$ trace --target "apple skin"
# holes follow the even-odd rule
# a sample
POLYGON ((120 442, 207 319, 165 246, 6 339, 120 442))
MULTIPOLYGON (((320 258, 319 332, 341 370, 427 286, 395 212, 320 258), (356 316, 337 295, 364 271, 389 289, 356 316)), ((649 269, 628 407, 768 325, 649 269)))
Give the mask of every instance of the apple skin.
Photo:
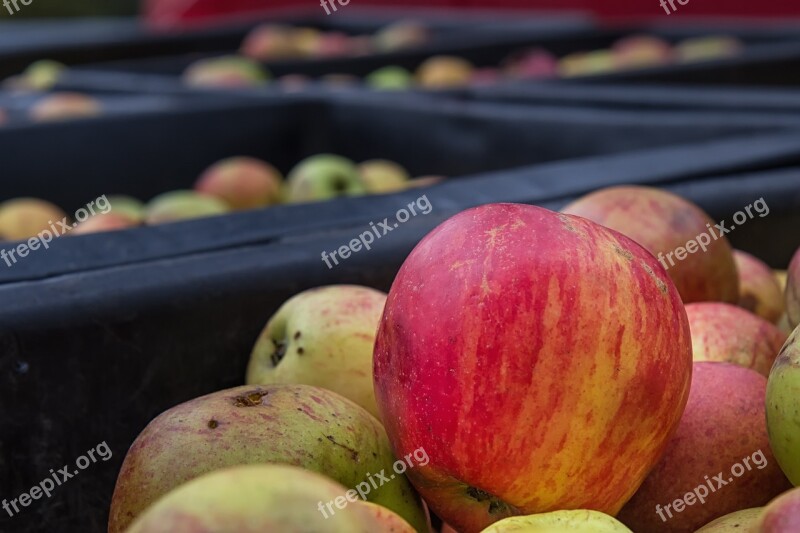
POLYGON ((266 162, 250 157, 239 156, 222 160, 209 167, 200 177, 195 185, 195 190, 200 193, 216 197, 224 201, 234 210, 240 211, 260 208, 279 203, 281 184, 283 179, 279 171, 266 162))
POLYGON ((374 416, 379 417, 373 389, 372 364, 373 348, 378 326, 386 299, 386 294, 366 287, 347 285, 316 288, 300 293, 284 303, 266 325, 253 350, 246 377, 247 384, 305 384, 326 388, 344 396, 367 410, 374 416))
POLYGON ((106 213, 93 216, 81 223, 66 235, 81 235, 107 232, 128 229, 139 225, 126 216, 114 213, 106 213))
POLYGON ((781 495, 767 505, 762 512, 752 529, 752 533, 797 533, 800 529, 800 488, 796 488, 781 495))
POLYGON ((560 59, 558 65, 559 74, 564 77, 570 77, 603 74, 614 71, 616 67, 616 62, 614 54, 609 50, 599 50, 591 52, 578 52, 567 55, 560 59))
POLYGON ((61 63, 51 60, 39 60, 28 66, 22 74, 13 77, 9 80, 9 84, 12 89, 19 89, 25 91, 46 91, 52 89, 56 84, 61 76, 68 68, 61 63))
POLYGON ((257 27, 250 31, 243 41, 239 52, 246 57, 258 61, 265 61, 298 57, 301 53, 294 38, 294 28, 271 24, 265 24, 257 27))
POLYGON ((708 223, 714 228, 714 221, 696 205, 676 195, 650 187, 630 186, 620 186, 603 189, 587 195, 565 207, 562 212, 587 218, 622 233, 640 244, 658 258, 671 277, 685 303, 704 301, 738 302, 739 295, 738 276, 731 246, 724 235, 715 240, 709 234, 708 223), (711 242, 705 251, 698 247, 693 255, 688 253, 682 261, 676 255, 668 256, 679 248, 685 248, 688 242, 697 239, 700 234, 706 234, 711 242))
POLYGON ((382 52, 389 52, 423 45, 429 41, 431 37, 429 29, 420 23, 413 21, 398 21, 383 28, 376 33, 373 38, 375 49, 382 52))
POLYGON ((173 490, 145 511, 126 532, 129 533, 186 533, 235 531, 239 533, 262 533, 266 532, 301 533, 311 530, 321 533, 414 533, 413 529, 398 516, 386 509, 376 510, 361 501, 349 502, 343 509, 333 508, 335 515, 326 509, 327 517, 318 509, 319 502, 327 503, 347 493, 345 487, 317 473, 286 465, 248 465, 228 468, 210 473, 193 480, 173 490))
POLYGON ((738 305, 774 324, 779 321, 785 310, 783 292, 778 280, 770 267, 757 258, 745 252, 738 250, 733 251, 739 277, 740 294, 738 305))
POLYGON ((371 194, 387 194, 407 190, 410 177, 407 171, 400 165, 392 161, 376 159, 363 162, 358 167, 361 180, 367 190, 371 194))
POLYGON ((67 216, 60 208, 46 201, 34 198, 19 198, 0 203, 0 239, 15 241, 26 239, 37 235, 44 230, 48 230, 52 233, 51 224, 56 224, 67 216))
POLYGON ((111 211, 116 215, 124 216, 129 219, 134 223, 138 225, 144 222, 146 215, 144 203, 137 199, 130 196, 122 195, 113 195, 108 197, 108 202, 111 207, 111 211))
POLYGON ((511 77, 522 79, 551 78, 558 76, 558 60, 549 51, 539 48, 532 48, 512 55, 505 62, 504 73, 511 77))
POLYGON ((29 113, 32 120, 38 122, 44 122, 66 120, 91 117, 100 115, 102 111, 102 105, 97 99, 83 94, 77 93, 62 92, 49 95, 41 99, 32 106, 29 113))
POLYGON ((657 37, 646 35, 635 35, 619 39, 612 47, 616 66, 622 69, 639 68, 656 66, 670 63, 674 57, 673 47, 669 42, 657 37))
POLYGON ((798 249, 790 263, 787 271, 785 299, 786 307, 786 312, 790 328, 794 328, 800 325, 800 249, 798 249))
POLYGON ((421 87, 429 89, 443 89, 468 86, 473 76, 474 68, 470 62, 459 57, 442 55, 429 58, 419 66, 416 72, 417 82, 421 87))
POLYGON ((272 75, 258 63, 248 58, 237 56, 223 56, 199 60, 189 66, 183 74, 184 83, 193 87, 242 88, 259 86, 267 84, 272 75))
POLYGON ((192 191, 184 191, 180 190, 164 193, 152 199, 146 206, 146 224, 153 225, 216 216, 228 213, 231 209, 222 201, 217 198, 192 191))
POLYGON ((691 38, 682 41, 675 46, 675 50, 678 61, 685 62, 701 61, 735 56, 741 52, 745 45, 738 39, 734 37, 721 36, 691 38))
POLYGON ((693 366, 692 384, 688 402, 679 426, 658 463, 633 497, 616 517, 633 530, 657 533, 693 531, 712 520, 741 509, 762 506, 775 496, 789 488, 789 483, 781 471, 771 451, 764 417, 764 405, 767 380, 755 371, 726 363, 710 362, 696 362, 693 366), (722 471, 723 481, 732 480, 720 488, 715 480, 708 481, 716 487, 713 493, 706 487, 705 503, 701 504, 693 490, 722 471), (679 512, 673 509, 671 519, 663 507, 690 493, 694 494, 694 502, 679 512), (742 465, 746 456, 751 468, 736 478, 732 477, 731 468, 738 463, 742 465), (661 506, 664 520, 656 513, 657 505, 661 506), (751 457, 760 450, 764 457, 751 457))
POLYGON ((727 362, 757 371, 764 377, 768 377, 773 364, 786 339, 786 335, 774 325, 759 317, 743 309, 729 304, 709 302, 700 302, 687 305, 686 309, 692 337, 693 357, 694 361, 727 362))
POLYGON ((462 533, 474 533, 507 516, 571 508, 593 508, 613 515, 622 507, 657 461, 682 412, 688 394, 691 372, 691 349, 688 322, 678 294, 665 272, 643 248, 624 236, 586 220, 525 205, 491 204, 462 212, 441 224, 421 241, 403 264, 392 286, 376 340, 374 366, 376 400, 396 454, 404 454, 423 446, 430 458, 429 464, 407 473, 433 512, 462 533))
MULTIPOLYGON (((304 385, 246 386, 218 392, 173 407, 153 420, 142 432, 130 448, 121 468, 112 500, 108 533, 120 533, 151 504, 176 487, 201 475, 230 466, 271 463, 294 465, 323 474, 352 489, 367 478, 367 473, 391 472, 394 459, 384 430, 375 418, 354 403, 328 390, 304 385)), ((404 475, 396 475, 394 479, 369 493, 368 499, 398 513, 422 533, 427 531, 427 517, 413 489, 404 475)))
POLYGON ((716 519, 697 530, 695 533, 747 533, 756 522, 763 510, 761 507, 736 511, 716 519))
POLYGON ((374 71, 364 78, 365 84, 371 88, 377 90, 401 90, 410 88, 414 82, 413 76, 407 69, 397 66, 386 66, 374 71))
POLYGON ((356 196, 368 193, 360 178, 357 166, 351 161, 343 157, 327 154, 319 154, 308 158, 302 161, 292 169, 287 179, 287 202, 292 203, 300 203, 329 200, 341 196, 356 196))
POLYGON ((800 410, 800 325, 792 333, 777 357, 769 377, 766 399, 766 417, 772 449, 783 471, 795 486, 800 486, 800 418, 798 414, 800 410))
POLYGON ((632 533, 628 528, 611 516, 600 512, 589 510, 561 510, 537 515, 510 517, 499 521, 485 529, 480 533, 553 533, 557 532, 586 533, 632 533))

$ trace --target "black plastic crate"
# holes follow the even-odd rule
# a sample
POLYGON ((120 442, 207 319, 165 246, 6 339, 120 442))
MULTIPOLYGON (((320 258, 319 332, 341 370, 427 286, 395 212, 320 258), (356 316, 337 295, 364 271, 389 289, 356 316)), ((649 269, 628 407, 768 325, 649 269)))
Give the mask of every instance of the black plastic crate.
MULTIPOLYGON (((311 96, 296 96, 205 102, 161 112, 99 117, 90 121, 37 125, 18 125, 0 129, 0 154, 14 154, 4 159, 4 171, 16 178, 1 185, 0 200, 29 196, 47 199, 71 213, 102 195, 129 194, 144 201, 169 190, 190 188, 204 169, 222 158, 245 154, 266 160, 285 172, 305 157, 318 153, 336 153, 358 161, 376 158, 392 159, 407 167, 412 175, 446 175, 459 187, 475 174, 549 162, 605 155, 649 148, 783 130, 797 126, 793 118, 780 115, 612 111, 580 108, 470 104, 422 98, 389 98, 376 94, 311 96), (47 157, 39 157, 42 147, 47 147, 47 157)), ((11 267, 0 262, 0 283, 16 282, 94 269, 271 242, 288 234, 309 233, 373 217, 383 197, 369 196, 315 204, 276 206, 253 213, 237 213, 215 218, 127 230, 105 236, 100 246, 90 238, 64 238, 55 240, 45 253, 32 253, 11 267)), ((577 181, 590 187, 590 175, 577 181)))
MULTIPOLYGON (((251 347, 268 317, 290 296, 310 287, 334 283, 358 283, 386 290, 411 248, 438 223, 467 207, 491 202, 510 201, 535 204, 555 209, 595 187, 627 183, 639 183, 665 187, 694 201, 722 220, 763 196, 771 210, 769 216, 752 220, 731 235, 733 243, 783 268, 800 241, 800 235, 787 230, 800 223, 800 133, 743 138, 563 162, 480 175, 467 182, 448 182, 431 189, 381 197, 361 209, 352 201, 346 206, 360 211, 359 219, 315 233, 301 231, 272 242, 112 267, 0 286, 0 403, 8 406, 0 436, 0 492, 13 498, 46 477, 49 470, 70 463, 100 442, 107 442, 113 452, 112 461, 99 462, 58 489, 51 498, 37 501, 14 519, 0 513, 0 530, 11 532, 104 532, 111 494, 121 461, 137 433, 159 412, 189 398, 241 383, 251 347), (345 262, 329 270, 320 255, 353 239, 372 222, 389 217, 424 193, 433 208, 427 216, 417 216, 377 241, 371 251, 354 254, 345 262)), ((109 246, 111 235, 85 237, 97 249, 109 246)), ((263 213, 246 214, 255 227, 263 213)))

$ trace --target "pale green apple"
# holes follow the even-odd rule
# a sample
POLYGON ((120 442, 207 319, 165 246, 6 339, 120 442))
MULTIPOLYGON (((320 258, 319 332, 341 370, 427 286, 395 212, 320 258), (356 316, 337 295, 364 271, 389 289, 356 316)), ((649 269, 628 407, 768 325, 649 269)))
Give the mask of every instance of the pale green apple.
POLYGON ((800 326, 798 326, 789 337, 775 361, 769 376, 766 397, 766 415, 770 444, 779 465, 793 485, 800 486, 800 326))
POLYGON ((365 79, 366 85, 377 90, 399 90, 406 89, 412 86, 414 82, 413 76, 407 69, 397 66, 387 66, 379 69, 369 74, 365 79))
POLYGON ((305 384, 323 387, 343 395, 379 417, 373 389, 372 358, 376 333, 386 300, 386 294, 366 287, 341 285, 312 289, 296 295, 285 303, 268 322, 253 350, 246 377, 247 384, 305 384))
POLYGON ((409 186, 410 175, 403 167, 394 162, 386 160, 377 159, 363 162, 359 166, 360 177, 368 192, 372 194, 384 194, 407 190, 409 186))
MULTIPOLYGON (((365 488, 364 497, 399 514, 421 533, 427 532, 427 516, 416 493, 405 476, 393 473, 394 459, 385 430, 375 417, 348 399, 325 389, 304 385, 272 385, 268 386, 247 386, 216 392, 176 406, 158 416, 139 435, 127 453, 118 477, 111 505, 108 533, 121 533, 147 508, 176 487, 210 472, 238 465, 279 464, 298 466, 324 475, 351 489, 365 488), (384 482, 375 477, 378 472, 392 477, 384 482), (369 488, 368 479, 376 482, 369 488)), ((305 510, 308 514, 320 512, 315 508, 305 510)))
POLYGON ((229 212, 230 208, 221 200, 212 196, 201 194, 194 191, 180 190, 162 194, 152 199, 146 206, 146 223, 152 225, 207 217, 221 215, 229 212))
POLYGON ((215 471, 188 482, 165 495, 136 520, 127 533, 195 533, 199 531, 211 533, 304 533, 310 531, 318 533, 413 533, 413 529, 399 517, 387 509, 374 509, 359 501, 341 502, 347 491, 345 487, 319 474, 293 466, 277 465, 245 465, 215 471), (342 509, 330 504, 339 498, 342 509))
POLYGON ((308 158, 299 163, 289 174, 287 179, 288 203, 302 203, 327 200, 343 196, 356 196, 366 194, 366 189, 360 179, 357 166, 351 161, 343 157, 329 154, 320 154, 308 158))
POLYGON ((737 511, 716 519, 697 530, 695 533, 747 533, 755 523, 763 510, 763 507, 758 507, 737 511))
POLYGON ((485 529, 481 533, 632 533, 628 528, 614 518, 601 512, 590 510, 564 510, 533 515, 510 517, 497 522, 485 529))

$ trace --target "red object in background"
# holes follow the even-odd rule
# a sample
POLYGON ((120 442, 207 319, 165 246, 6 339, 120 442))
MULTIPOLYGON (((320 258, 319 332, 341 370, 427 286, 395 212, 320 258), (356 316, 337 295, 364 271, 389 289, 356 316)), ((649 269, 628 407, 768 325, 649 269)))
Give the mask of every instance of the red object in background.
MULTIPOLYGON (((746 17, 760 17, 779 18, 800 16, 800 4, 789 0, 672 0, 676 9, 667 8, 670 14, 660 4, 661 0, 401 0, 349 0, 341 9, 347 9, 353 6, 375 6, 420 8, 437 7, 497 9, 503 8, 584 11, 594 14, 604 20, 655 18, 665 21, 676 18, 710 16, 739 18, 746 17)), ((324 10, 319 4, 319 0, 143 0, 147 20, 160 27, 177 26, 250 13, 261 13, 289 8, 318 9, 324 14, 324 10)))

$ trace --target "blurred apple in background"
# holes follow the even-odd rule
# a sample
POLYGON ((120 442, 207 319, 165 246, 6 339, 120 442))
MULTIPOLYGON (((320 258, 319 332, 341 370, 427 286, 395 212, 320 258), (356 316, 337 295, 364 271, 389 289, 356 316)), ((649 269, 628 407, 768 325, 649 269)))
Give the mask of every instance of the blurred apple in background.
POLYGON ((384 194, 402 191, 407 189, 410 177, 407 171, 400 165, 392 161, 377 159, 363 162, 358 167, 361 180, 369 193, 374 194, 384 194))
POLYGON ((616 62, 614 54, 609 50, 596 50, 598 51, 573 53, 564 57, 559 60, 558 69, 559 74, 564 77, 569 77, 604 74, 613 71, 616 66, 616 62))
POLYGON ((675 46, 675 50, 677 58, 680 62, 690 62, 724 58, 738 55, 744 48, 743 43, 738 39, 734 37, 724 36, 711 36, 686 39, 675 46))
POLYGON ((741 308, 727 304, 711 302, 700 302, 687 305, 686 310, 689 321, 692 339, 693 356, 695 361, 705 361, 726 362, 754 370, 764 376, 768 377, 773 364, 787 336, 771 323, 741 308))
POLYGON ((294 58, 301 54, 294 36, 296 29, 289 27, 271 24, 266 24, 254 28, 245 38, 240 49, 240 54, 257 61, 266 61, 280 59, 294 58))
POLYGON ((241 56, 223 56, 219 57, 198 60, 188 67, 183 74, 183 80, 188 86, 201 87, 243 88, 266 85, 271 77, 270 73, 257 62, 241 56))
POLYGON ((250 384, 303 384, 319 386, 336 392, 360 405, 375 416, 379 416, 374 396, 372 366, 375 336, 386 299, 385 293, 369 288, 349 285, 339 285, 313 289, 300 293, 284 303, 267 324, 255 345, 248 368, 246 382, 250 384))
POLYGON ((111 207, 111 212, 116 215, 123 216, 138 224, 143 222, 146 216, 144 203, 137 199, 126 195, 113 195, 108 197, 108 202, 111 207))
POLYGON ((504 70, 505 74, 511 77, 520 79, 549 78, 558 76, 558 59, 549 52, 540 48, 534 48, 515 53, 504 61, 504 70))
POLYGON ((146 223, 152 225, 216 216, 228 213, 230 209, 224 202, 211 196, 201 194, 194 191, 183 190, 164 193, 152 199, 146 206, 146 223))
POLYGON ((216 197, 228 204, 234 211, 255 209, 275 204, 280 201, 280 192, 283 179, 279 171, 269 164, 256 158, 241 156, 224 159, 216 163, 207 169, 200 177, 195 185, 195 190, 200 193, 216 197))
POLYGON ((758 507, 734 512, 716 519, 700 528, 694 533, 747 533, 752 531, 750 527, 754 526, 764 508, 758 507))
POLYGON ((710 235, 715 222, 701 209, 687 200, 668 192, 653 188, 638 186, 619 186, 602 189, 589 194, 563 208, 562 212, 587 218, 624 234, 643 246, 658 259, 662 267, 667 269, 684 302, 713 301, 736 303, 739 298, 738 276, 731 246, 725 236, 710 235))
POLYGON ((59 79, 68 68, 61 63, 51 60, 46 60, 37 61, 28 66, 25 71, 18 75, 7 79, 5 85, 13 90, 38 91, 44 91, 52 89, 57 83, 59 79))
POLYGON ((738 250, 734 250, 734 256, 739 276, 740 295, 738 305, 747 310, 774 324, 779 321, 785 310, 783 291, 778 280, 768 265, 748 253, 738 250))
POLYGON ((670 43, 658 37, 646 35, 636 35, 619 39, 612 47, 616 67, 623 69, 650 67, 666 64, 672 62, 674 58, 674 51, 670 43))
POLYGON ((447 179, 443 176, 420 176, 412 179, 407 182, 407 189, 416 189, 429 187, 443 182, 447 179))
POLYGON ((669 277, 646 250, 624 236, 586 220, 527 205, 491 204, 462 212, 437 227, 416 246, 400 269, 390 291, 375 346, 375 394, 385 426, 397 457, 423 446, 431 461, 406 473, 435 513, 462 533, 474 533, 507 516, 571 508, 594 508, 614 515, 629 498, 659 458, 683 411, 691 377, 691 341, 683 304, 669 277))
POLYGON ((428 59, 419 66, 416 72, 416 77, 417 81, 421 87, 431 89, 441 89, 467 86, 470 82, 474 69, 473 65, 467 60, 457 57, 440 55, 428 59))
POLYGON ((343 157, 329 154, 318 154, 302 161, 295 166, 287 177, 287 202, 292 203, 300 203, 326 200, 343 196, 356 196, 366 194, 367 191, 360 178, 358 167, 351 161, 343 157))
POLYGON ((800 325, 793 332, 781 350, 769 375, 766 404, 766 416, 772 448, 782 469, 795 486, 800 485, 800 325))
POLYGON ((385 66, 369 74, 365 79, 365 84, 373 89, 382 90, 399 90, 406 89, 412 86, 414 82, 414 77, 407 69, 397 66, 385 66))
POLYGON ((659 533, 681 533, 693 531, 712 520, 738 510, 761 506, 791 486, 781 471, 771 451, 764 416, 764 408, 767 380, 755 371, 726 363, 698 362, 693 365, 692 384, 688 402, 679 426, 658 463, 633 497, 617 515, 618 519, 636 532, 659 533))
POLYGON ((64 120, 97 116, 101 114, 102 110, 102 103, 98 100, 90 96, 78 93, 63 92, 49 95, 42 98, 33 105, 30 110, 30 117, 36 122, 64 120))
POLYGON ((374 37, 374 45, 377 50, 383 52, 391 52, 407 48, 416 47, 426 44, 431 38, 430 32, 427 27, 418 22, 412 21, 398 21, 387 26, 376 33, 374 37))
POLYGON ((42 231, 47 230, 53 233, 52 227, 54 224, 59 231, 58 222, 68 217, 60 208, 46 201, 34 198, 20 198, 7 201, 0 205, 0 239, 12 241, 23 240, 36 236, 42 231))
POLYGON ((104 214, 98 214, 89 218, 85 221, 78 224, 68 235, 78 235, 98 233, 121 230, 135 227, 140 224, 133 221, 126 216, 114 213, 108 213, 104 214))
POLYGON ((772 501, 764 508, 755 524, 750 531, 750 533, 797 533, 800 529, 800 488, 796 488, 781 495, 772 501))

